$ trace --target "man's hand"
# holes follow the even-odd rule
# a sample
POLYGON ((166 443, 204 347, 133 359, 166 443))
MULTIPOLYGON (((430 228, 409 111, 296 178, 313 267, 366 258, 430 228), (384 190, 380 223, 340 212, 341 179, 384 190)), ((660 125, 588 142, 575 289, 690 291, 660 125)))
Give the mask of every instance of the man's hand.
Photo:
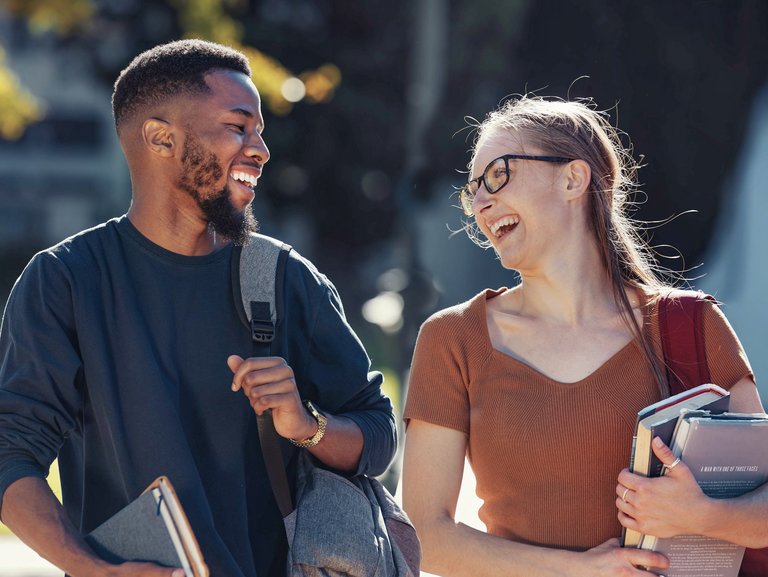
POLYGON ((149 563, 145 563, 127 562, 113 567, 108 573, 108 577, 185 577, 185 573, 183 569, 179 568, 168 568, 149 563))
POLYGON ((184 577, 184 571, 179 568, 168 568, 149 563, 125 563, 118 565, 112 565, 96 556, 85 541, 83 537, 74 527, 48 485, 44 480, 36 477, 24 477, 11 484, 5 492, 2 507, 2 520, 20 539, 41 556, 66 573, 75 577, 184 577))
POLYGON ((275 428, 280 437, 301 440, 312 437, 317 431, 318 425, 303 405, 296 384, 293 371, 282 357, 253 357, 246 359, 232 354, 226 361, 233 374, 232 391, 242 390, 257 415, 261 415, 267 410, 271 410, 275 428))

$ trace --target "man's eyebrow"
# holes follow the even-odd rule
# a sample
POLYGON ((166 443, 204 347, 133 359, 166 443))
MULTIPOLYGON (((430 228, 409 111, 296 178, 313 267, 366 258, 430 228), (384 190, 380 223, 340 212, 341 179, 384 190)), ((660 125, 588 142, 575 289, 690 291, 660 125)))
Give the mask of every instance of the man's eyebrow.
MULTIPOLYGON (((248 118, 246 119, 251 119, 255 118, 255 114, 251 111, 244 108, 236 107, 228 111, 231 113, 235 114, 248 118)), ((259 132, 263 132, 264 128, 263 122, 262 124, 259 124, 257 128, 259 132)))
POLYGON ((235 107, 237 108, 230 109, 230 112, 244 116, 248 118, 253 118, 254 116, 253 112, 249 110, 243 108, 235 107))

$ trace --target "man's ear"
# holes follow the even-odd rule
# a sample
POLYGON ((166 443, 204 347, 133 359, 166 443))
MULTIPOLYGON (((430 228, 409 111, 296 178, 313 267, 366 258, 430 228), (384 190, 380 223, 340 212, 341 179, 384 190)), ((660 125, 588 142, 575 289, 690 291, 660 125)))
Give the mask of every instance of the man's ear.
POLYGON ((164 157, 171 157, 175 154, 176 142, 177 137, 172 125, 168 122, 159 118, 153 117, 144 121, 142 128, 142 138, 146 147, 154 153, 164 157))
POLYGON ((564 176, 566 180, 566 199, 576 199, 580 197, 588 191, 591 178, 591 167, 585 161, 576 159, 570 162, 565 166, 564 176))

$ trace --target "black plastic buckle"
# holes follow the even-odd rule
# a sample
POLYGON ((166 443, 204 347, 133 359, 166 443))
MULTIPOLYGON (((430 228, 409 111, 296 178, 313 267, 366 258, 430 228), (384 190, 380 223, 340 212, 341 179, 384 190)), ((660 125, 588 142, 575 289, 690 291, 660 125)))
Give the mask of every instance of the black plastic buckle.
POLYGON ((271 321, 267 321, 252 319, 251 324, 252 339, 257 342, 264 343, 269 343, 273 341, 275 332, 273 323, 271 321))

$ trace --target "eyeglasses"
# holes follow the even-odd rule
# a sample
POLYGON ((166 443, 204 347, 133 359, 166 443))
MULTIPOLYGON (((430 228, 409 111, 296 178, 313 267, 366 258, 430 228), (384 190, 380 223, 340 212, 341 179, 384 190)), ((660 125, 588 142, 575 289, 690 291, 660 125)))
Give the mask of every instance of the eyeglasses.
POLYGON ((575 159, 555 156, 508 154, 491 161, 486 167, 481 176, 468 182, 460 191, 460 200, 462 208, 467 216, 472 216, 472 203, 482 183, 490 195, 495 194, 509 182, 510 178, 509 159, 541 161, 555 163, 568 163, 575 159))

